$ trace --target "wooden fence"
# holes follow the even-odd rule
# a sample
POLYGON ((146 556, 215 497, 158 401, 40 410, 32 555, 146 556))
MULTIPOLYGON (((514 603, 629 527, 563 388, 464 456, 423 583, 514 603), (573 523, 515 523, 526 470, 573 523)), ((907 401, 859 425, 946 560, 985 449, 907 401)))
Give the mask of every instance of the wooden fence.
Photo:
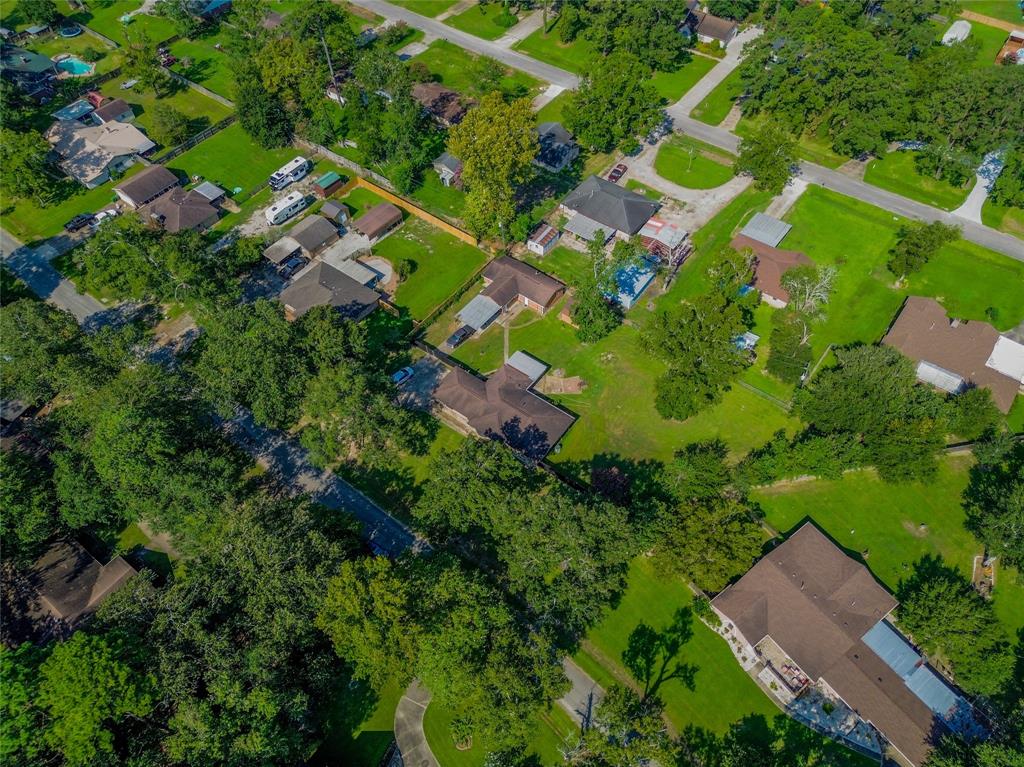
POLYGON ((172 148, 158 158, 153 160, 154 163, 162 165, 172 160, 188 150, 234 123, 237 119, 235 115, 234 114, 196 134, 182 143, 172 148))

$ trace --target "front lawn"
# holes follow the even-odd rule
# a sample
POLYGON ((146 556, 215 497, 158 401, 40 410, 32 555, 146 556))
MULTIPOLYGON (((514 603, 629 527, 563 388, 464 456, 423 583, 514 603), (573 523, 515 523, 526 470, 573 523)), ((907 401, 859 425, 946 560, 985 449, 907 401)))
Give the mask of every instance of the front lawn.
POLYGON ((170 51, 179 61, 171 68, 176 72, 226 98, 232 99, 234 87, 234 78, 229 62, 227 50, 230 44, 230 38, 225 30, 216 30, 211 33, 192 40, 184 39, 177 41, 170 47, 170 51), (221 45, 220 51, 214 46, 221 45))
POLYGON ((651 81, 660 96, 670 104, 677 101, 718 63, 708 57, 693 55, 691 60, 677 70, 670 72, 657 72, 652 76, 651 81))
POLYGON ((571 91, 564 90, 542 107, 537 113, 537 123, 551 122, 561 122, 563 118, 563 111, 570 97, 571 91))
POLYGON ((445 11, 457 2, 457 0, 390 0, 392 4, 403 7, 427 17, 436 17, 445 11))
MULTIPOLYGON (((928 554, 939 555, 970 578, 973 555, 982 553, 982 547, 965 528, 961 498, 973 460, 970 456, 952 456, 940 459, 939 475, 925 483, 893 484, 882 482, 871 469, 849 472, 840 480, 818 480, 784 483, 755 491, 754 496, 765 512, 767 522, 781 532, 788 532, 809 518, 821 527, 843 547, 861 554, 874 575, 890 590, 896 590, 901 579, 910 576, 913 563, 928 554)), ((1008 631, 1015 632, 1024 625, 1024 585, 1015 571, 1000 567, 994 591, 996 611, 1008 631)))
MULTIPOLYGON (((436 40, 422 53, 414 57, 410 61, 423 63, 441 84, 468 96, 480 96, 479 87, 473 73, 473 66, 476 56, 453 44, 444 40, 436 40)), ((501 80, 500 87, 503 92, 516 97, 533 95, 540 90, 541 82, 525 73, 506 68, 506 76, 501 80)))
POLYGON ((173 171, 211 181, 232 194, 247 192, 267 179, 272 172, 302 152, 292 147, 266 150, 255 143, 236 122, 168 163, 167 167, 173 171))
POLYGON ((895 151, 868 163, 864 177, 866 182, 895 193, 944 210, 949 211, 959 207, 964 201, 974 180, 973 175, 967 186, 958 188, 945 181, 918 172, 915 161, 920 153, 912 151, 895 151))
POLYGON ((488 3, 474 6, 467 10, 446 19, 444 23, 457 29, 487 40, 494 40, 499 38, 507 32, 518 20, 514 15, 507 11, 504 3, 488 3))
POLYGON ((722 123, 728 115, 737 99, 744 92, 739 68, 735 69, 691 111, 690 116, 704 123, 716 126, 722 123))
POLYGON ((593 47, 588 41, 578 38, 571 43, 562 43, 556 31, 546 32, 542 27, 514 45, 513 49, 537 59, 577 74, 583 74, 596 54, 593 47))
POLYGON ((103 84, 98 90, 108 98, 121 98, 131 105, 135 114, 135 124, 147 133, 151 132, 154 119, 154 108, 159 104, 170 106, 185 115, 189 122, 189 133, 193 135, 229 116, 233 112, 230 108, 182 84, 176 84, 175 91, 158 99, 151 90, 139 92, 134 89, 124 90, 119 87, 122 80, 116 78, 103 84))
POLYGON ((350 767, 376 767, 394 738, 394 722, 395 710, 403 692, 402 688, 394 681, 390 682, 379 692, 372 691, 357 683, 354 690, 347 684, 339 681, 333 699, 328 702, 324 726, 325 738, 311 760, 316 767, 329 767, 333 765, 344 764, 350 767))
POLYGON ((396 305, 406 308, 414 319, 422 319, 447 298, 470 277, 472 273, 486 262, 487 256, 483 251, 464 242, 416 217, 409 216, 401 228, 373 246, 374 254, 386 259, 394 266, 404 259, 414 262, 416 267, 410 277, 398 286, 393 300, 396 305))
POLYGON ((723 152, 706 148, 698 142, 681 136, 674 136, 659 148, 654 164, 656 172, 664 178, 685 187, 695 189, 708 189, 720 186, 735 176, 730 157, 723 152))
POLYGON ((1024 209, 1020 208, 1006 207, 1001 206, 987 199, 982 207, 982 220, 985 225, 1024 239, 1024 209))

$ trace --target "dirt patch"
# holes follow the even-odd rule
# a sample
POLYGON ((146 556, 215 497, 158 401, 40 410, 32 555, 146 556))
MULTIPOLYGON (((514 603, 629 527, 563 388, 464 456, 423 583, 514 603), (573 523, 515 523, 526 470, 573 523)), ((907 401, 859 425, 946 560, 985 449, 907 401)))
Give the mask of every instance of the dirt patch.
POLYGON ((928 536, 929 532, 927 525, 921 524, 915 524, 908 520, 901 520, 901 525, 908 533, 917 538, 924 538, 928 536))

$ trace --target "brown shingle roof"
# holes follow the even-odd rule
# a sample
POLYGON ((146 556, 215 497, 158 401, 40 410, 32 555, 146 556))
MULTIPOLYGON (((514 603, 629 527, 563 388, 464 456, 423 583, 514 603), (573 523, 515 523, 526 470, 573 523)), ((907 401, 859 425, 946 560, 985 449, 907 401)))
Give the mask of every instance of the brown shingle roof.
POLYGON ((122 557, 116 557, 106 565, 102 565, 78 543, 72 540, 62 539, 52 544, 34 564, 28 574, 29 581, 37 592, 42 609, 54 618, 71 623, 80 617, 94 611, 106 598, 136 572, 122 557))
POLYGON ((572 416, 531 391, 532 379, 525 374, 507 364, 483 381, 457 366, 446 376, 434 392, 435 399, 445 406, 462 415, 479 435, 503 440, 512 447, 533 458, 540 459, 557 443, 575 421, 572 416))
POLYGON ((370 209, 363 215, 352 222, 352 226, 359 232, 373 241, 403 220, 401 210, 391 203, 384 202, 377 205, 370 209))
POLYGON ((280 300, 290 312, 293 318, 298 318, 315 306, 322 305, 331 305, 343 314, 354 319, 360 319, 370 313, 378 305, 379 295, 375 291, 360 284, 334 267, 319 261, 280 293, 280 300))
POLYGON ((411 93, 413 98, 418 102, 432 115, 439 120, 447 124, 454 124, 460 122, 468 110, 468 106, 463 104, 459 93, 434 82, 414 84, 411 93))
POLYGON ((132 206, 138 207, 145 204, 179 183, 178 178, 163 165, 152 165, 118 184, 114 188, 131 201, 132 206))
POLYGON ((781 278, 786 271, 798 266, 813 266, 813 261, 801 252, 778 249, 744 235, 737 235, 730 243, 730 247, 738 251, 751 248, 756 258, 754 268, 754 286, 763 293, 784 302, 790 301, 788 291, 781 286, 781 278))
POLYGON ((123 99, 117 98, 102 105, 93 111, 93 115, 104 121, 111 120, 128 111, 132 111, 129 105, 123 99))
POLYGON ((697 34, 713 38, 722 42, 728 42, 738 26, 735 21, 715 16, 698 10, 691 11, 696 23, 695 26, 697 34))
POLYGON ((714 607, 727 616, 749 642, 756 644, 768 635, 813 679, 823 679, 847 704, 878 729, 889 741, 916 765, 924 761, 941 724, 905 684, 860 638, 897 605, 896 599, 874 580, 868 569, 847 556, 809 521, 752 567, 739 581, 713 599, 714 607))
POLYGON ((299 243, 300 247, 309 253, 314 254, 325 246, 339 239, 337 227, 321 215, 314 214, 305 218, 297 224, 288 232, 289 236, 299 243))
POLYGON ((565 285, 556 279, 533 267, 509 256, 503 256, 489 263, 483 273, 484 278, 491 281, 481 294, 489 297, 501 306, 506 306, 512 301, 522 296, 545 308, 559 295, 564 291, 565 285))
POLYGON ((148 221, 155 221, 167 232, 174 233, 199 228, 213 223, 218 218, 218 212, 204 196, 193 190, 186 191, 179 186, 175 186, 148 204, 139 209, 139 213, 148 221))
POLYGON ((970 383, 990 390, 996 406, 1004 413, 1009 412, 1019 388, 1019 382, 985 365, 999 337, 998 331, 990 324, 979 321, 959 322, 948 318, 944 308, 934 299, 910 295, 906 300, 896 320, 882 342, 892 346, 916 362, 926 361, 957 374, 970 383))

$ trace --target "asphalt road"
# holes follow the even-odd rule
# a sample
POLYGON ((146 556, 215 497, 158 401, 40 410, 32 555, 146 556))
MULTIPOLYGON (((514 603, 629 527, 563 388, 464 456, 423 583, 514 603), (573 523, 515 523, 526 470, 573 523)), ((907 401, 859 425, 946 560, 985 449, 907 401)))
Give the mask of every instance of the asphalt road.
MULTIPOLYGON (((964 239, 1024 262, 1024 242, 1010 235, 932 207, 900 196, 816 164, 804 162, 800 164, 801 176, 810 183, 819 185, 879 207, 901 216, 927 222, 941 221, 961 227, 964 239)), ((353 0, 359 5, 389 19, 400 20, 429 34, 446 39, 470 51, 492 57, 511 67, 566 88, 576 88, 580 78, 569 72, 448 26, 443 23, 381 0, 353 0)), ((733 153, 737 152, 740 139, 729 131, 694 120, 688 116, 691 106, 684 95, 683 99, 666 110, 673 119, 674 129, 733 153)))

